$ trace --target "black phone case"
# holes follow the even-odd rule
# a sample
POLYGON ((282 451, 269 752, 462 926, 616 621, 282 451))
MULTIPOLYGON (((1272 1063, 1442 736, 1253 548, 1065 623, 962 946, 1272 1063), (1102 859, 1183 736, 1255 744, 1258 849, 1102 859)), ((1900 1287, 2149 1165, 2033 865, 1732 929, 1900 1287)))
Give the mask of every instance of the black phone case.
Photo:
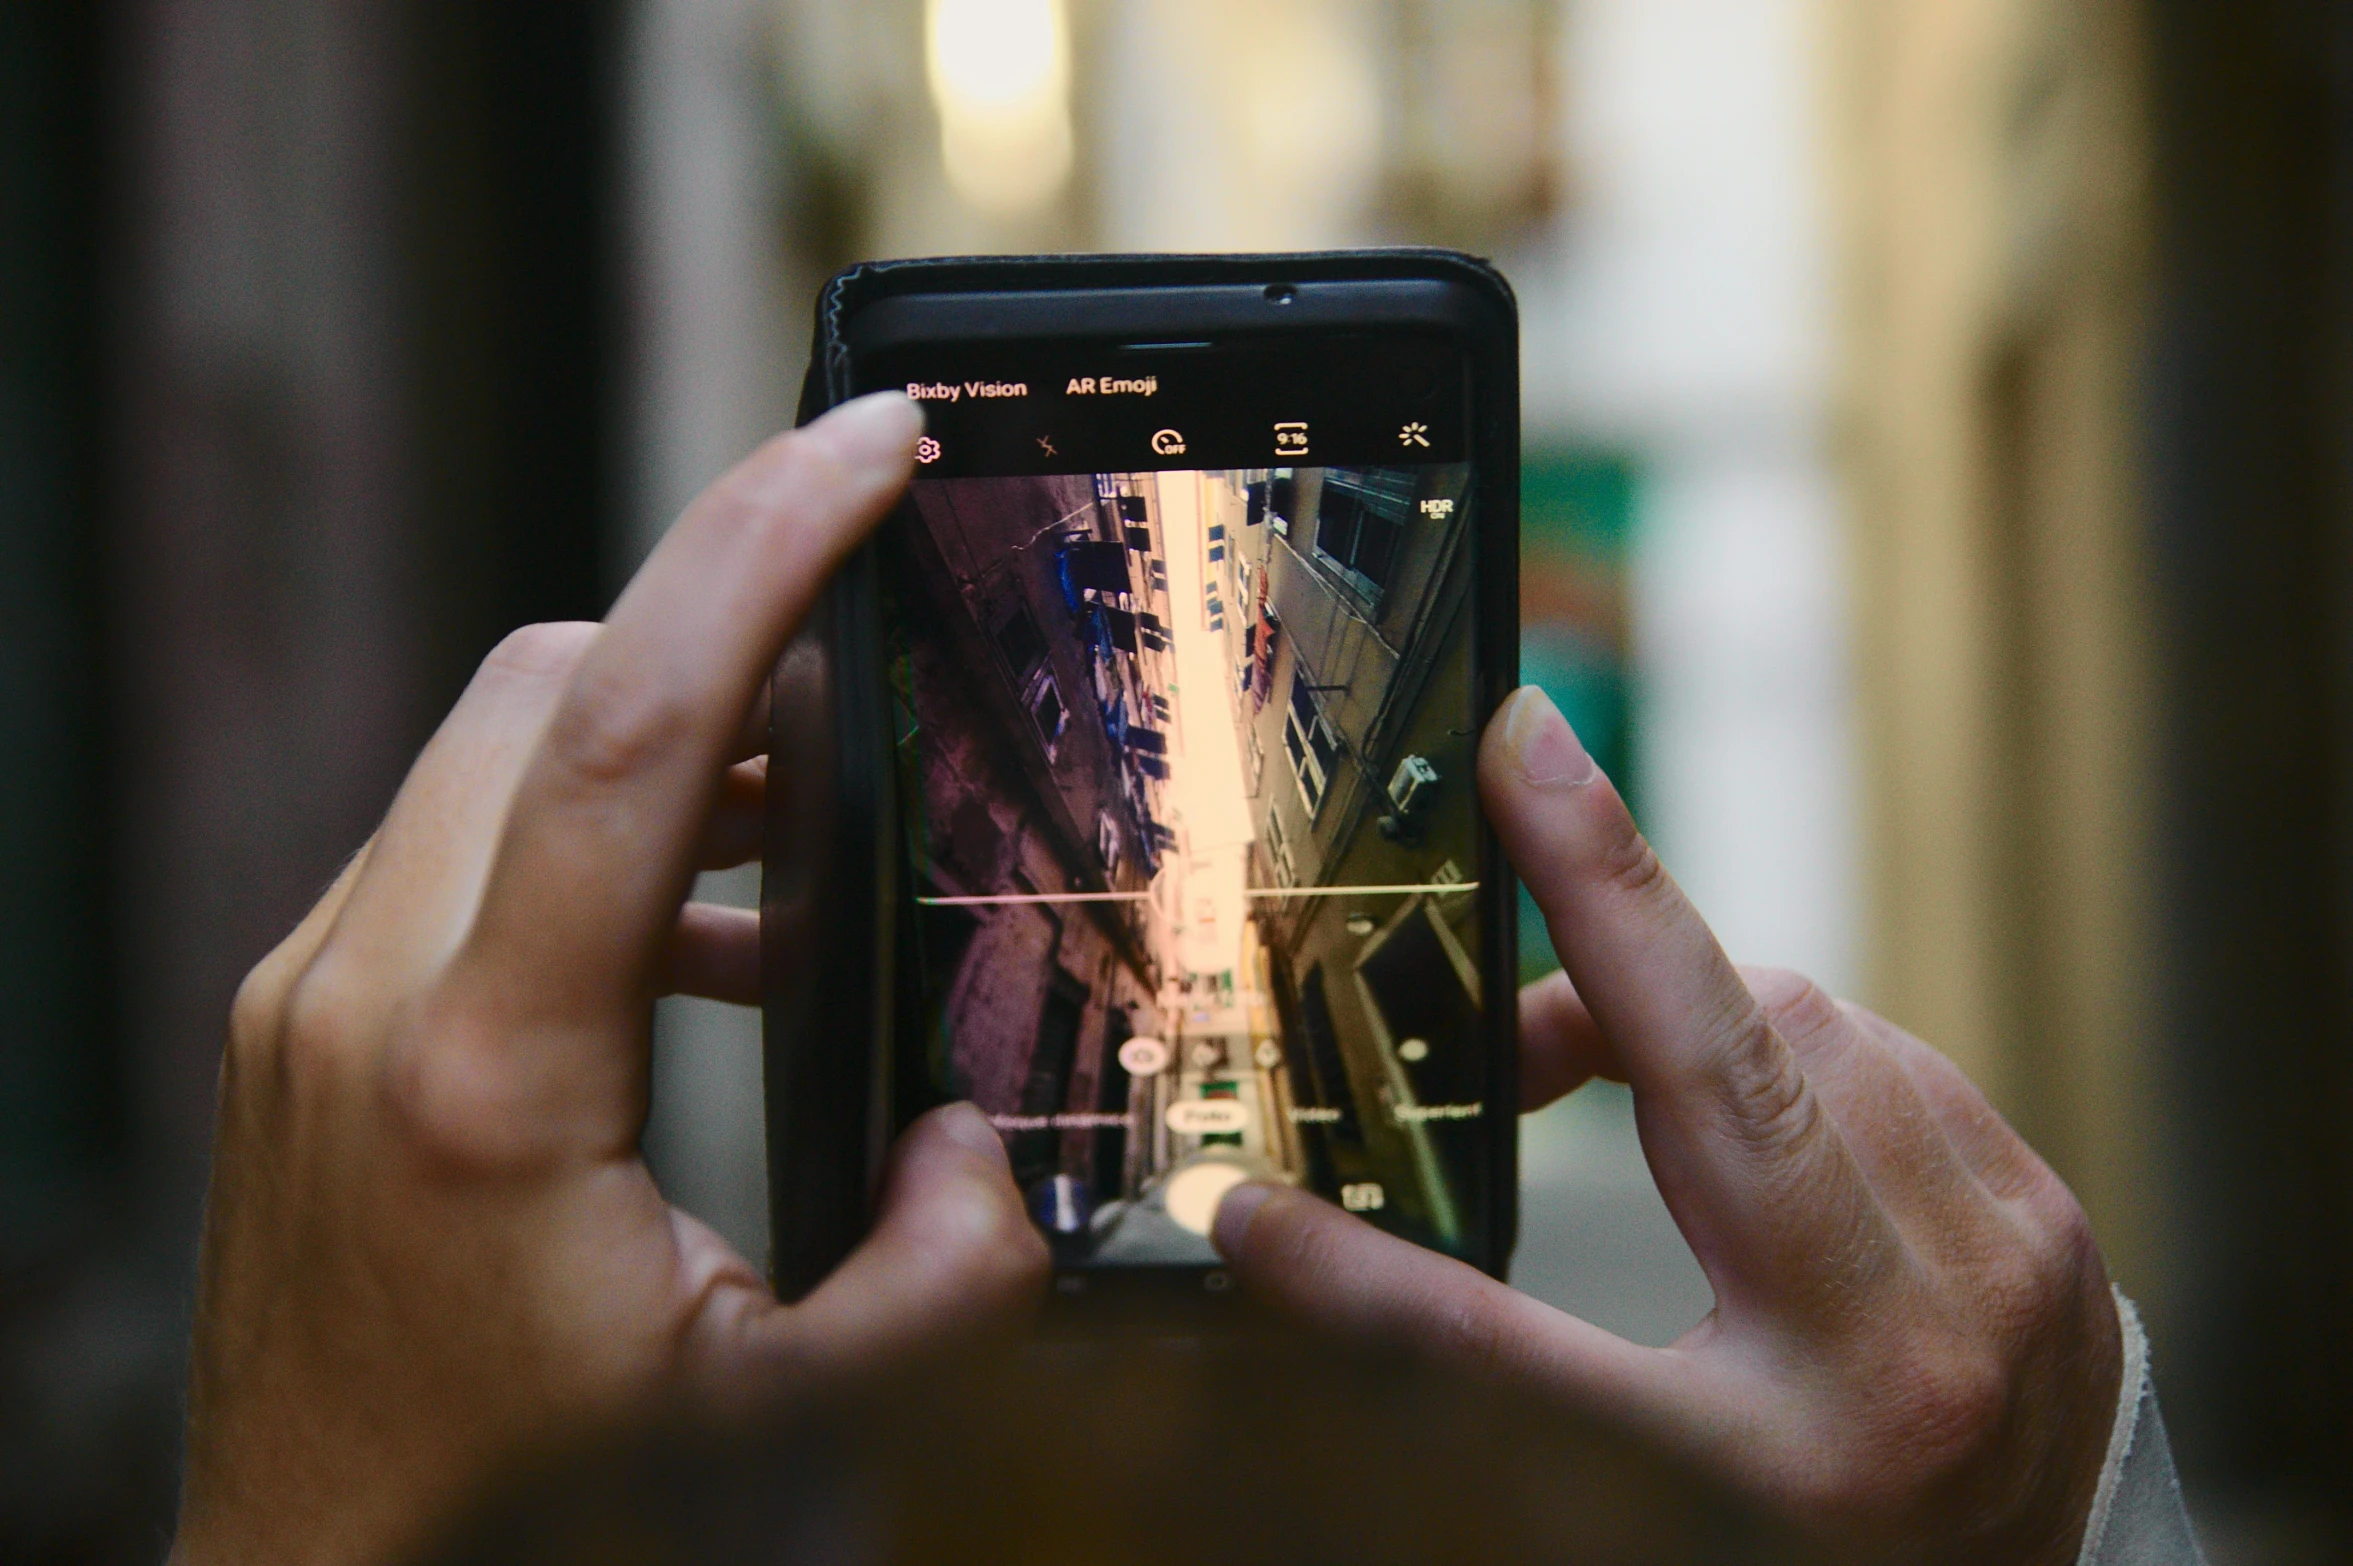
MULTIPOLYGON (((765 1083, 773 1278, 781 1298, 797 1299, 819 1284, 864 1236, 882 1163, 899 1125, 894 1018, 904 896, 878 607, 875 544, 852 556, 779 664, 773 681, 766 849, 761 903, 765 1083)), ((797 419, 804 424, 853 395, 856 327, 919 296, 1057 295, 1058 324, 1073 334, 1288 331, 1368 323, 1345 299, 1326 307, 1313 285, 1338 282, 1439 283, 1475 306, 1448 321, 1470 348, 1480 395, 1472 451, 1487 525, 1517 539, 1519 435, 1516 304, 1508 284, 1488 262, 1447 250, 1402 248, 1297 254, 1185 256, 1048 256, 918 259, 861 264, 832 278, 817 298, 814 343, 797 419), (1276 289, 1286 294, 1279 319, 1264 315, 1276 289)), ((1517 681, 1517 549, 1484 549, 1478 587, 1480 652, 1475 701, 1482 722, 1517 681)), ((1487 994, 1508 997, 1516 986, 1516 887, 1490 830, 1481 845, 1482 915, 1488 921, 1487 994)), ((1516 1232, 1517 1152, 1515 1116, 1496 1123, 1486 1272, 1502 1277, 1516 1232)), ((1489 1103, 1516 1106, 1516 1006, 1488 1004, 1489 1103)), ((985 297, 964 302, 954 324, 967 342, 994 335, 985 297)))

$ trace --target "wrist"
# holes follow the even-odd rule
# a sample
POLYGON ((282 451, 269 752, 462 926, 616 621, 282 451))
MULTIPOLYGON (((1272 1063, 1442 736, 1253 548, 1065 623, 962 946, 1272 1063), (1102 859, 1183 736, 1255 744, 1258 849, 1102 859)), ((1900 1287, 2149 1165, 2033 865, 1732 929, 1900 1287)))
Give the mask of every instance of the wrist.
POLYGON ((2056 1428, 2041 1466, 2049 1477, 2045 1498, 2030 1510, 2036 1521, 2021 1533, 2021 1542, 2031 1545, 2015 1557, 2038 1566, 2077 1566, 2096 1535, 2120 1440, 2129 1442, 2131 1420, 2145 1363, 2146 1343, 2123 1295, 2105 1281, 2104 1271, 2095 1275, 2081 1314, 2085 1326, 2080 1338, 2095 1346, 2087 1357, 2089 1383, 2075 1396, 2055 1395, 2049 1402, 2056 1428))

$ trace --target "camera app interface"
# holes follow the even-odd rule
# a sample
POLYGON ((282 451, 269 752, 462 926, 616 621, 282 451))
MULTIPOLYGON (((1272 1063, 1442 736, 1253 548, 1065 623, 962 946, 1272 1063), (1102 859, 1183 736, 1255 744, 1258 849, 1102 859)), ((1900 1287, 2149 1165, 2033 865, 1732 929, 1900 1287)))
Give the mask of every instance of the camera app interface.
MULTIPOLYGON (((1485 1085, 1474 788, 1474 495, 1462 462, 1318 465, 1312 421, 1268 421, 1259 439, 1297 460, 1267 466, 920 477, 888 545, 889 647, 929 1069, 938 1092, 975 1101, 1005 1138, 1016 1178, 1061 1268, 1216 1266, 1208 1231, 1222 1195, 1246 1178, 1305 1185, 1380 1225, 1445 1251, 1477 1244, 1485 1085)), ((1136 432, 1161 465, 1190 437, 1173 427, 1136 432)), ((1399 456, 1421 452, 1410 418, 1383 436, 1399 456)))

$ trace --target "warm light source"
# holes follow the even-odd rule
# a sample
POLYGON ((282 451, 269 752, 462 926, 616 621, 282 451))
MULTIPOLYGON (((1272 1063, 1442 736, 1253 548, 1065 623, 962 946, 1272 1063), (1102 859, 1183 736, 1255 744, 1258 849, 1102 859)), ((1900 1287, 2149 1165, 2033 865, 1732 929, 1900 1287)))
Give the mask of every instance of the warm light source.
POLYGON ((1013 213, 1034 209, 1052 198, 1068 178, 1073 161, 1069 32, 1062 0, 927 0, 927 74, 941 122, 943 159, 950 183, 960 197, 986 212, 1013 213))
POLYGON ((1211 1159, 1185 1166, 1169 1179, 1162 1198, 1169 1217, 1181 1228, 1204 1237, 1211 1232, 1219 1207, 1226 1194, 1249 1178, 1249 1171, 1229 1161, 1211 1159))

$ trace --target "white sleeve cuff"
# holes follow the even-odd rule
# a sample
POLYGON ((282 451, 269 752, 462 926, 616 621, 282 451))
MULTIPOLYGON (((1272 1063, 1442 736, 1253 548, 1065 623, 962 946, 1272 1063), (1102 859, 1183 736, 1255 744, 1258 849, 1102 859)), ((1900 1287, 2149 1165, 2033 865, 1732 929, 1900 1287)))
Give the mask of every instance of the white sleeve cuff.
POLYGON ((2150 1373, 2148 1341, 2134 1305, 2119 1290, 2114 1293, 2122 1333, 2124 1357, 2117 1410, 2077 1566, 2204 1566, 2176 1473, 2150 1373))

